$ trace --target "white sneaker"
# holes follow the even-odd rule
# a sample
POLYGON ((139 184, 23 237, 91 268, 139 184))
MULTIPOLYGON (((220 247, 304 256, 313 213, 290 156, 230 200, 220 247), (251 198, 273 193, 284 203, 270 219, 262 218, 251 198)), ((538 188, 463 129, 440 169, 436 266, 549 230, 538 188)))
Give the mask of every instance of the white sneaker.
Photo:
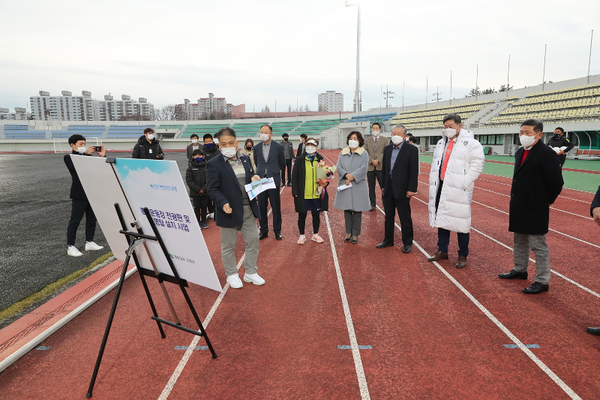
POLYGON ((227 276, 227 281, 231 288, 235 289, 242 288, 243 286, 243 284, 239 277, 239 276, 237 273, 232 275, 227 276))
POLYGON ((265 280, 256 273, 254 274, 245 274, 243 279, 244 279, 245 282, 252 283, 255 285, 261 285, 265 284, 265 280))
POLYGON ((300 235, 299 240, 298 238, 297 244, 301 245, 305 243, 307 239, 306 239, 305 235, 300 235))
POLYGON ((86 242, 85 247, 85 251, 93 251, 100 250, 104 247, 102 246, 101 246, 92 241, 93 242, 86 242))
POLYGON ((312 238, 310 239, 318 243, 322 243, 325 241, 320 237, 321 236, 317 234, 313 234, 312 238))
POLYGON ((77 257, 82 256, 82 253, 74 246, 70 245, 69 247, 68 245, 67 254, 68 256, 77 257))
POLYGON ((208 219, 214 219, 214 213, 208 213, 206 217, 208 219))

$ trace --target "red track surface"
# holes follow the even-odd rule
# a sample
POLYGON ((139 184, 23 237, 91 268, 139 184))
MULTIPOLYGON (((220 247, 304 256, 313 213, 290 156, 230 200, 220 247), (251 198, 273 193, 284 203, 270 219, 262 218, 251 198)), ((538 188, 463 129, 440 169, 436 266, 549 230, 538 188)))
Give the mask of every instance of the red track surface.
MULTIPOLYGON (((431 254, 436 250, 437 234, 427 221, 428 164, 422 164, 418 196, 412 202, 415 242, 412 254, 401 254, 399 230, 394 248, 375 249, 383 237, 384 216, 380 211, 363 213, 363 231, 356 246, 342 241, 344 234, 343 212, 330 208, 331 237, 323 214, 320 232, 326 243, 297 245, 297 222, 289 187, 282 192, 283 241, 267 238, 260 245, 259 272, 268 282, 262 287, 246 284, 239 290, 228 289, 210 320, 205 318, 220 294, 197 286, 188 290, 219 358, 212 359, 208 350, 194 351, 167 397, 173 399, 355 399, 362 398, 385 399, 408 398, 472 399, 563 398, 600 398, 600 340, 585 333, 585 326, 600 326, 600 277, 597 273, 600 231, 589 217, 590 194, 565 189, 551 211, 551 231, 548 235, 553 270, 589 289, 593 294, 553 273, 548 294, 525 296, 520 290, 532 282, 536 265, 531 262, 529 282, 498 280, 497 274, 512 269, 512 234, 507 231, 510 179, 482 174, 474 193, 472 234, 467 268, 457 271, 452 265, 456 258, 456 238, 452 235, 450 260, 431 264, 419 247, 431 254), (332 236, 358 346, 372 346, 358 351, 358 364, 352 349, 337 348, 351 345, 331 242, 332 236), (528 350, 538 365, 522 349, 504 347, 514 343, 499 325, 525 345, 540 345, 528 350), (492 315, 488 316, 447 277, 451 276, 492 315), (364 369, 364 381, 359 385, 360 369, 364 369)), ((94 399, 159 398, 185 352, 174 346, 189 346, 194 336, 166 326, 167 339, 161 339, 137 275, 126 281, 94 391, 94 399)), ((51 349, 31 352, 0 375, 0 392, 3 399, 45 398, 62 399, 85 398, 113 297, 114 290, 43 343, 51 349)), ((222 283, 226 283, 221 261, 219 229, 213 225, 203 233, 222 283)), ((167 285, 183 326, 196 327, 177 286, 167 285)), ((161 317, 172 319, 157 283, 149 282, 161 317)), ((334 162, 339 151, 323 151, 334 162)), ((237 249, 238 259, 244 254, 241 243, 237 249)), ((201 338, 196 345, 205 346, 201 338)))

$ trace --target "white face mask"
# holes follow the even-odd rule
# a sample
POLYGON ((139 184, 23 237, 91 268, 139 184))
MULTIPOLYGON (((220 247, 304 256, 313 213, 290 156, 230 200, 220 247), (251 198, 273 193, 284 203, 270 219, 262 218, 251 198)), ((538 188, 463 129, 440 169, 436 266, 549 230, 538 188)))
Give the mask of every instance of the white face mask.
POLYGON ((198 143, 198 139, 192 139, 192 143, 195 144, 197 144, 198 143))
POLYGON ((381 132, 380 131, 376 131, 374 130, 373 129, 372 134, 374 137, 378 137, 379 136, 381 132))
POLYGON ((221 153, 227 158, 231 158, 235 157, 237 153, 237 149, 234 147, 230 147, 226 148, 222 148, 221 150, 221 153))
POLYGON ((453 138, 457 133, 456 129, 451 128, 447 128, 447 129, 442 130, 442 135, 445 139, 447 137, 449 138, 453 138))
POLYGON ((398 145, 403 142, 403 138, 402 137, 397 135, 393 135, 392 137, 391 135, 391 140, 394 145, 398 145))
POLYGON ((520 135, 519 138, 521 145, 527 150, 532 147, 536 140, 535 137, 538 134, 531 136, 524 135, 520 135))
POLYGON ((408 135, 405 139, 406 142, 409 142, 410 138, 408 135))
POLYGON ((87 153, 87 148, 85 147, 78 147, 77 150, 79 154, 83 154, 87 153))
POLYGON ((359 142, 356 140, 350 140, 349 139, 348 144, 351 149, 355 149, 359 146, 359 142))
POLYGON ((268 142, 270 140, 270 136, 267 134, 265 134, 261 133, 260 136, 260 140, 263 142, 268 142))
POLYGON ((314 154, 316 151, 316 147, 312 146, 307 146, 306 149, 306 153, 309 154, 314 154))
POLYGON ((214 138, 213 142, 216 146, 217 144, 218 146, 219 140, 218 138, 214 138))
POLYGON ((149 141, 154 140, 155 136, 152 134, 148 134, 147 137, 149 141))

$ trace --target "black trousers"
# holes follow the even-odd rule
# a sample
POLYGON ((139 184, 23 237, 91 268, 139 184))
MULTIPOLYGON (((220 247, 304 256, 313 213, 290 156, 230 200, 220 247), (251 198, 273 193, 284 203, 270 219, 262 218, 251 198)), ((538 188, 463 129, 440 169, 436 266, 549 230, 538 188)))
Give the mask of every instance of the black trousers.
POLYGON ((382 185, 382 171, 380 170, 367 171, 367 179, 368 183, 370 203, 372 207, 376 205, 375 183, 376 179, 379 184, 380 189, 382 185))
POLYGON ((282 184, 291 184, 292 159, 286 159, 284 168, 281 169, 281 174, 282 184), (287 168, 287 180, 285 180, 286 175, 285 172, 287 168))
POLYGON ((86 216, 86 229, 85 227, 86 243, 94 240, 96 224, 97 220, 88 200, 72 200, 72 210, 70 219, 67 230, 67 245, 75 245, 77 229, 85 213, 86 216))
POLYGON ((202 221, 206 222, 206 216, 208 213, 208 206, 211 201, 207 195, 205 196, 196 196, 192 197, 194 212, 199 223, 202 221))
POLYGON ((258 197, 260 216, 259 223, 260 221, 260 233, 269 233, 267 212, 268 204, 270 203, 272 209, 273 221, 273 230, 276 234, 281 232, 282 222, 280 200, 280 186, 276 186, 276 188, 267 190, 259 194, 258 197))
POLYGON ((398 199, 394 198, 391 188, 384 193, 384 196, 385 224, 385 241, 392 243, 394 242, 394 223, 396 210, 398 213, 402 234, 402 240, 404 245, 412 245, 413 239, 413 226, 411 214, 410 202, 410 198, 404 198, 398 199))
MULTIPOLYGON (((311 210, 313 228, 313 232, 314 234, 318 234, 320 225, 320 212, 312 211, 311 210)), ((305 234, 305 226, 307 214, 306 212, 302 213, 298 213, 298 225, 300 234, 303 235, 305 234)))

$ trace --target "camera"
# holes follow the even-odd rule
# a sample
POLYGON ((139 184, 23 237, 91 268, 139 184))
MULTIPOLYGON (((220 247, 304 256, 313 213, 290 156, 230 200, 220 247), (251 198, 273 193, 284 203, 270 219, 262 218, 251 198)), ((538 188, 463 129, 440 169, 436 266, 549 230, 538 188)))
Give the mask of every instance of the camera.
POLYGON ((94 146, 94 151, 97 152, 103 151, 102 150, 102 146, 94 146))

